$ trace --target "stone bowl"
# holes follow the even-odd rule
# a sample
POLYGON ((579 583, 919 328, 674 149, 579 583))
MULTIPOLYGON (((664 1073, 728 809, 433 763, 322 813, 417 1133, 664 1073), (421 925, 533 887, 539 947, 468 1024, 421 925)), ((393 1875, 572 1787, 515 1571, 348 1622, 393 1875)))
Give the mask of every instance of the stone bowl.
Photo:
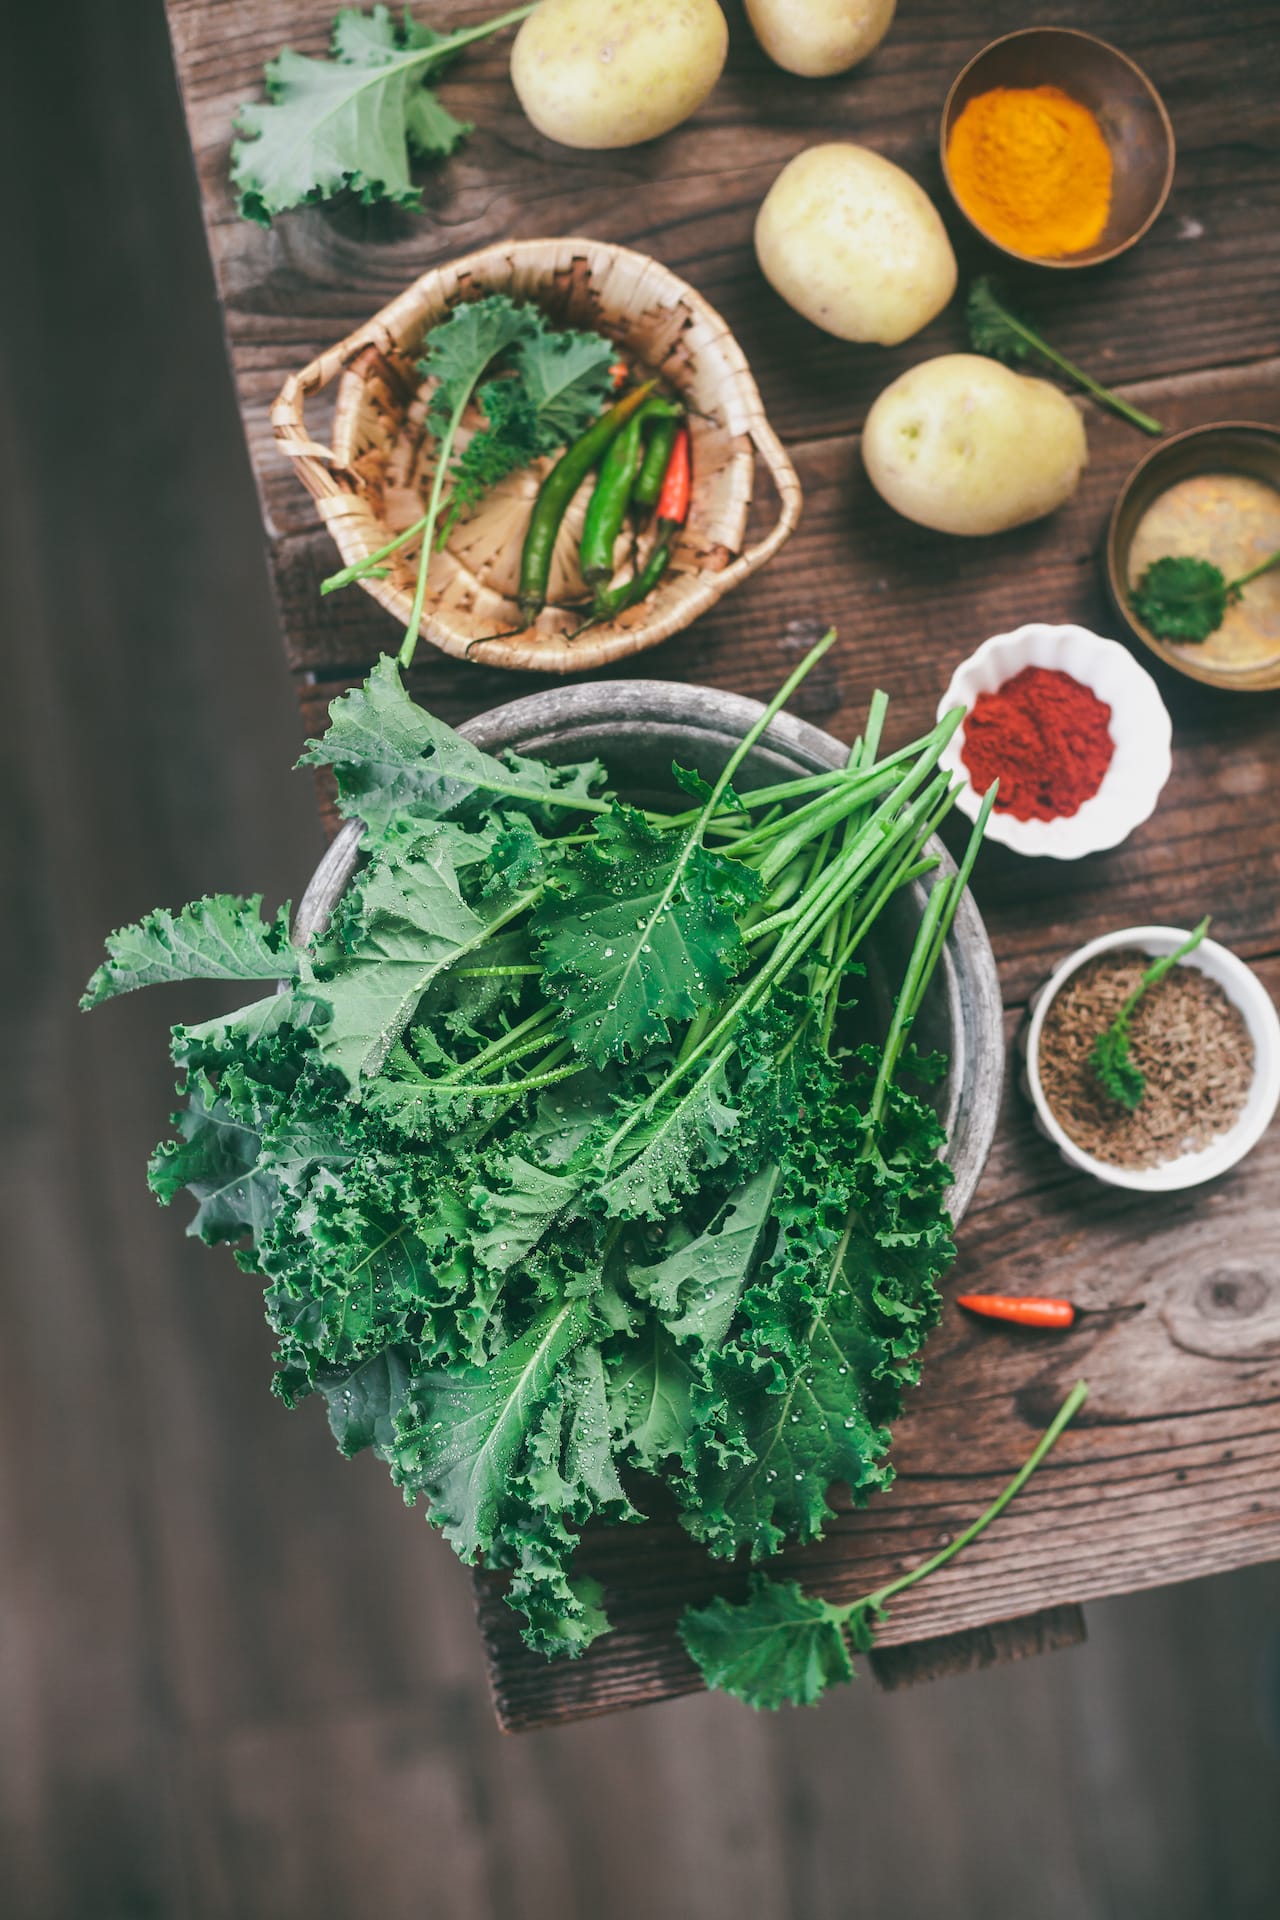
MULTIPOLYGON (((759 702, 714 689, 659 681, 619 681, 555 689, 520 699, 481 714, 458 729, 462 735, 490 753, 508 748, 559 763, 600 757, 625 796, 643 803, 666 800, 676 792, 669 770, 673 759, 713 780, 762 710, 759 702)), ((994 1136, 1003 1075, 1004 1046, 1001 996, 992 948, 973 898, 966 893, 955 918, 944 956, 918 1016, 914 1038, 922 1049, 940 1049, 948 1055, 949 1074, 931 1093, 947 1132, 947 1157, 954 1176, 949 1203, 957 1223, 973 1196, 994 1136)), ((862 957, 869 968, 861 1007, 872 1033, 883 1033, 926 897, 926 885, 918 882, 899 892, 884 911, 862 957)), ((848 746, 804 721, 783 713, 774 720, 734 780, 740 791, 845 765, 848 746)), ((323 926, 358 864, 362 823, 350 821, 337 835, 312 877, 295 914, 294 937, 302 941, 323 926)), ((955 872, 954 861, 936 838, 931 844, 943 874, 955 872)))

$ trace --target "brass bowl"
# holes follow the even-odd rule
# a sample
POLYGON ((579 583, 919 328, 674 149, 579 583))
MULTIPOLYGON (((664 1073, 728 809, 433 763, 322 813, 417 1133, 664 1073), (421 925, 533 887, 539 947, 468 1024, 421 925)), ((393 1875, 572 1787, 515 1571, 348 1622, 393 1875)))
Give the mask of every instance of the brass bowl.
MULTIPOLYGON (((1203 643, 1175 643, 1160 639, 1142 624, 1129 605, 1131 556, 1138 529, 1152 505, 1180 483, 1200 476, 1229 475, 1260 483, 1277 495, 1277 527, 1280 523, 1280 429, 1252 422, 1225 422, 1193 428, 1163 441, 1139 463, 1121 489, 1109 520, 1105 556, 1107 584, 1115 609, 1131 633, 1172 668, 1194 680, 1228 690, 1253 691, 1280 687, 1280 617, 1267 623, 1275 637, 1260 629, 1253 641, 1231 610, 1219 631, 1203 643)), ((1223 535, 1215 520, 1209 520, 1209 530, 1194 550, 1220 564, 1229 579, 1236 566, 1231 553, 1215 544, 1223 535)), ((1160 555, 1152 551, 1141 558, 1138 571, 1160 555)), ((1280 535, 1270 544, 1280 548, 1280 535)))
POLYGON ((1026 28, 990 43, 965 66, 951 87, 943 109, 940 138, 942 166, 953 200, 970 225, 991 245, 1010 259, 1056 269, 1075 269, 1110 260, 1134 245, 1149 229, 1166 203, 1173 177, 1176 147, 1171 122, 1159 94, 1141 69, 1122 52, 1090 34, 1067 28, 1026 28), (1105 230, 1093 246, 1070 255, 1046 257, 1019 252, 991 238, 964 207, 951 176, 947 153, 953 123, 971 99, 996 87, 1028 88, 1053 84, 1089 109, 1097 119, 1111 151, 1114 166, 1112 202, 1105 230))

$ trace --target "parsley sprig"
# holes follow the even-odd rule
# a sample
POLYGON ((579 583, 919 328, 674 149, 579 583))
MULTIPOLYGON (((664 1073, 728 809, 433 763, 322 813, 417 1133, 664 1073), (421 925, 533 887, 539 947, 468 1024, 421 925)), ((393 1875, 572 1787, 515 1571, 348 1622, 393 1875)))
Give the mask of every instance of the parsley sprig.
POLYGON ((1210 924, 1210 916, 1205 916, 1185 942, 1168 954, 1161 956, 1146 970, 1109 1027, 1096 1038, 1090 1056, 1090 1062, 1101 1084, 1110 1097, 1131 1111, 1136 1111, 1146 1092, 1145 1076, 1132 1058, 1130 1026, 1131 1017, 1141 999, 1204 939, 1210 924))
POLYGON ((996 278, 986 274, 973 281, 967 299, 966 316, 971 345, 975 350, 1013 365, 1037 355, 1104 406, 1147 433, 1158 436, 1165 430, 1158 421, 1135 407, 1052 348, 1042 336, 1008 306, 996 278))
POLYGON ((1237 601, 1246 585, 1280 565, 1279 551, 1229 583, 1216 563, 1194 556, 1171 556, 1158 559, 1145 570, 1129 598, 1134 614, 1152 633, 1165 640, 1200 644, 1222 625, 1229 607, 1237 601))

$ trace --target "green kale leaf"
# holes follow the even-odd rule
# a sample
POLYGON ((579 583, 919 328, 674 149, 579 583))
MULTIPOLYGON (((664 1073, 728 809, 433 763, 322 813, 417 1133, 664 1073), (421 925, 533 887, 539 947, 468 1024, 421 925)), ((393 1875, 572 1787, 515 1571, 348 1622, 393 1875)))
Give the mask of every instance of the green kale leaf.
POLYGON ((268 981, 293 974, 297 959, 289 938, 289 905, 282 906, 274 921, 263 921, 261 894, 246 898, 222 894, 199 899, 176 914, 161 908, 106 938, 109 959, 92 975, 79 1004, 87 1010, 114 996, 146 986, 180 980, 268 981))
POLYGON ((243 217, 268 227, 274 215, 303 203, 328 200, 348 188, 367 204, 382 199, 404 207, 421 207, 421 193, 410 176, 411 157, 446 158, 472 128, 454 117, 423 83, 429 69, 438 72, 467 36, 442 36, 408 19, 398 27, 385 6, 377 5, 369 16, 346 9, 334 21, 333 59, 315 58, 284 48, 265 68, 268 103, 246 103, 236 113, 231 172, 243 217))
POLYGON ((597 819, 591 842, 575 849, 560 868, 558 881, 534 919, 546 986, 563 1001, 563 1028, 579 1052, 598 1065, 635 1056, 668 1036, 670 1021, 686 1021, 718 998, 746 957, 736 915, 760 894, 760 882, 750 869, 700 845, 699 826, 679 835, 652 828, 637 809, 615 802, 610 813, 597 819))
POLYGON ((485 1367, 459 1368, 418 1377, 400 1423, 392 1475, 410 1498, 422 1494, 429 1501, 429 1519, 446 1533, 461 1558, 470 1563, 497 1543, 510 1485, 550 1397, 559 1369, 588 1335, 587 1319, 580 1306, 568 1302, 550 1309, 485 1367))
POLYGON ((829 1685, 854 1679, 854 1670, 845 1636, 846 1609, 803 1593, 795 1581, 775 1582, 758 1573, 752 1577, 749 1599, 738 1605, 719 1596, 702 1609, 686 1609, 679 1622, 680 1637, 710 1687, 726 1691, 757 1709, 776 1709, 784 1704, 815 1705, 829 1685))
POLYGON ((148 1168, 148 1183, 163 1205, 168 1205, 180 1189, 188 1188, 200 1204, 186 1231, 210 1244, 235 1241, 264 1233, 275 1213, 279 1186, 273 1174, 260 1168, 261 1139, 251 1126, 234 1116, 227 1101, 216 1096, 206 1081, 191 1086, 187 1108, 172 1117, 181 1139, 157 1147, 148 1168))
POLYGON ((384 655, 362 685, 337 698, 330 707, 330 728, 323 738, 310 743, 298 763, 332 768, 343 814, 363 819, 372 836, 381 836, 398 813, 420 821, 475 813, 497 806, 521 807, 535 822, 556 817, 563 810, 597 812, 602 804, 590 798, 592 789, 604 780, 598 761, 558 767, 509 753, 500 760, 481 750, 415 704, 403 686, 396 662, 384 655))

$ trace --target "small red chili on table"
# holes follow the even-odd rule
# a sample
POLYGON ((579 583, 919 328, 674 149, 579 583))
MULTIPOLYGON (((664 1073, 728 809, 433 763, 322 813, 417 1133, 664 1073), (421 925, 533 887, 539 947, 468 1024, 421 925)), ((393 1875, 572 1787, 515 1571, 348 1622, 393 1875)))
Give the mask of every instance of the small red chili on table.
POLYGON ((1016 1325, 1041 1329, 1065 1330, 1074 1324, 1076 1309, 1072 1303, 1061 1298, 976 1293, 957 1296, 957 1304, 975 1314, 1016 1325))

